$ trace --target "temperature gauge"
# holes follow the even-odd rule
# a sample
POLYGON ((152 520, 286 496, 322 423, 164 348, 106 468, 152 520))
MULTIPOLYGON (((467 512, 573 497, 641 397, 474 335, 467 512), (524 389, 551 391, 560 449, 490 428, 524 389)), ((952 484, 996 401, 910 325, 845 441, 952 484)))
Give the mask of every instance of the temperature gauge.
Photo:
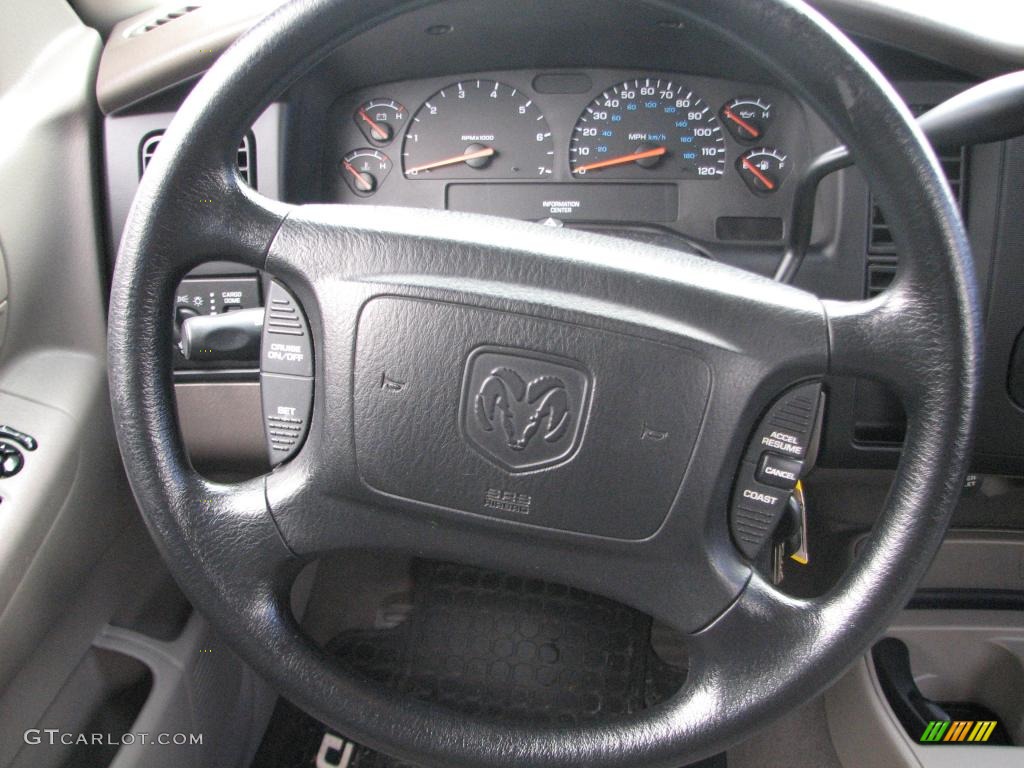
POLYGON ((769 147, 759 147, 746 152, 737 160, 737 169, 750 190, 756 194, 765 195, 776 192, 789 174, 790 166, 787 156, 777 149, 769 147))
POLYGON ((360 148, 347 153, 341 161, 341 174, 346 184, 352 192, 361 197, 367 197, 375 193, 390 172, 392 164, 388 156, 378 150, 367 148, 360 148))
POLYGON ((772 118, 771 104, 759 98, 751 97, 739 97, 724 105, 720 111, 720 117, 722 121, 736 140, 745 143, 753 143, 762 138, 767 130, 772 118))
POLYGON ((391 143, 406 122, 407 112, 403 106, 396 101, 388 99, 373 99, 361 105, 354 114, 354 119, 360 130, 367 140, 378 146, 384 146, 391 143))

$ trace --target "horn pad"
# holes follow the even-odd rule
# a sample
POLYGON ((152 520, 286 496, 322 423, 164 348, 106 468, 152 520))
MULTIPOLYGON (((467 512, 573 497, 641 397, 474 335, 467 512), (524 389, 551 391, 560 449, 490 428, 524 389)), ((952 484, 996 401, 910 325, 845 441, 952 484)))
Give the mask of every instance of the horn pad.
POLYGON ((707 404, 711 378, 709 365, 689 350, 633 336, 529 316, 427 300, 381 297, 368 302, 359 317, 354 400, 356 455, 360 476, 368 488, 389 498, 562 530, 630 540, 647 538, 661 526, 673 503, 691 456, 707 404))
POLYGON ((466 364, 462 394, 460 424, 463 438, 485 458, 510 473, 543 469, 571 460, 579 445, 589 413, 590 373, 573 361, 521 350, 484 346, 472 351, 466 364))

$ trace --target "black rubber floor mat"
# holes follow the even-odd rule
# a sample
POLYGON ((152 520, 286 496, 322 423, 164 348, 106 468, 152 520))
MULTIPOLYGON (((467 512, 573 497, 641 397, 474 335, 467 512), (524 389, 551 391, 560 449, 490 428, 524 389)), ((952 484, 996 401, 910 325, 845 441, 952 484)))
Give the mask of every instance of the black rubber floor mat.
MULTIPOLYGON (((650 648, 651 619, 620 604, 571 588, 460 566, 420 561, 413 565, 412 607, 405 621, 390 630, 345 632, 327 646, 344 665, 382 685, 465 714, 529 724, 573 725, 611 719, 657 704, 680 688, 686 673, 662 662, 650 648)), ((285 768, 302 765, 347 766, 351 768, 416 768, 354 744, 346 753, 343 740, 289 704, 281 702, 252 768, 285 768)), ((724 755, 701 764, 705 768, 725 766, 724 755)))
POLYGON ((611 718, 644 709, 680 687, 682 674, 661 663, 650 649, 650 618, 614 602, 567 587, 460 566, 419 561, 413 565, 413 608, 405 622, 391 630, 344 633, 328 646, 345 665, 382 684, 422 700, 438 703, 465 714, 537 724, 571 725, 611 718), (649 694, 648 678, 662 681, 653 699, 649 694))

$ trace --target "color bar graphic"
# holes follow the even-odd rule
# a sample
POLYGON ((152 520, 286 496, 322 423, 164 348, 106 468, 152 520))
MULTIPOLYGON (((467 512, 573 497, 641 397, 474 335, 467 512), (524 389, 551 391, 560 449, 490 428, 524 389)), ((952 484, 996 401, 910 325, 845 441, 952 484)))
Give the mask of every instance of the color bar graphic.
POLYGON ((987 742, 995 728, 997 721, 930 721, 919 740, 923 743, 935 743, 939 742, 952 743, 971 742, 980 743, 987 742))

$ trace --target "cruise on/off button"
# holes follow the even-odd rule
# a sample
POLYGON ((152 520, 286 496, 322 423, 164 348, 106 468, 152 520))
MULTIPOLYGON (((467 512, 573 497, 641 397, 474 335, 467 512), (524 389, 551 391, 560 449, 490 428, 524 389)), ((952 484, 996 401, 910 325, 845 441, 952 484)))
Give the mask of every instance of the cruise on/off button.
POLYGON ((788 490, 792 490, 800 478, 803 467, 803 462, 765 452, 762 456, 758 466, 757 475, 757 480, 764 484, 788 490))
POLYGON ((283 286, 275 281, 271 283, 266 305, 266 314, 263 324, 261 371, 265 373, 292 375, 308 377, 313 376, 312 345, 307 321, 296 302, 283 286))

